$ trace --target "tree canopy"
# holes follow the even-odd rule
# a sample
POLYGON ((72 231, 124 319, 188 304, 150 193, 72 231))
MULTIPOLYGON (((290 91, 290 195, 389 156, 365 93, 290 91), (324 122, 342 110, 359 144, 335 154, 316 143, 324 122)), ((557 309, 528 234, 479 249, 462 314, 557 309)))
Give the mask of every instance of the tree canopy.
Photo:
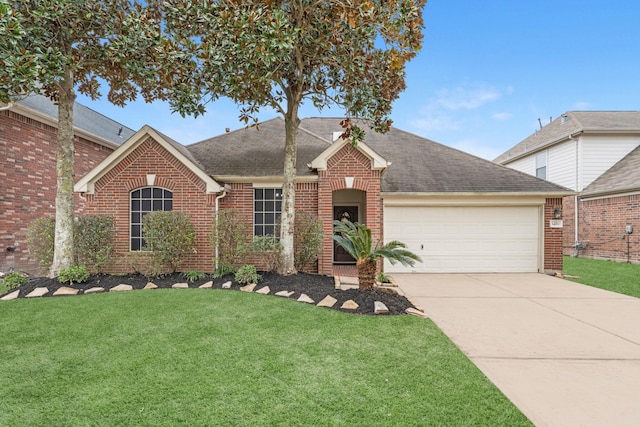
MULTIPOLYGON (((299 122, 298 111, 303 102, 311 102, 319 109, 333 105, 341 106, 349 118, 366 118, 376 131, 387 131, 391 123, 389 117, 393 102, 405 88, 405 65, 421 49, 423 22, 422 14, 426 0, 279 0, 255 0, 202 2, 197 0, 167 0, 158 4, 165 18, 164 28, 173 48, 177 47, 188 53, 194 67, 187 76, 176 73, 169 77, 175 79, 170 90, 170 101, 174 109, 182 114, 204 114, 206 103, 221 96, 228 97, 241 106, 240 120, 250 125, 257 122, 257 113, 263 108, 271 108, 283 116, 286 130, 282 217, 280 239, 284 246, 282 268, 284 273, 293 272, 293 237, 295 193, 296 136, 299 122)), ((363 137, 362 131, 350 121, 345 121, 347 135, 356 142, 363 137)))
POLYGON ((0 45, 0 100, 6 103, 34 93, 45 95, 58 104, 57 165, 55 253, 50 275, 55 277, 61 269, 73 263, 73 159, 74 155, 73 108, 77 91, 94 99, 100 97, 100 82, 105 80, 109 84, 108 101, 120 106, 135 98, 139 92, 149 100, 162 97, 161 80, 164 76, 155 72, 144 60, 154 54, 161 40, 160 25, 152 9, 128 0, 0 0, 0 35, 3 41, 0 45))

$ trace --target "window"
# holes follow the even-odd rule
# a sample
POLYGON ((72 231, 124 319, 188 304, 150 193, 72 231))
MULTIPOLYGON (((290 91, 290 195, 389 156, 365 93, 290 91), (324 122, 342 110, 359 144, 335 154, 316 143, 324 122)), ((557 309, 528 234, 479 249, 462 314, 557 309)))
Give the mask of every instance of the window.
POLYGON ((130 247, 131 251, 140 251, 144 246, 144 240, 142 230, 142 223, 144 216, 148 213, 155 211, 172 211, 172 192, 168 190, 156 187, 145 187, 131 192, 130 201, 130 232, 131 238, 130 247))
POLYGON ((278 235, 277 230, 280 220, 282 204, 282 189, 278 188, 256 188, 254 191, 254 236, 278 235))
POLYGON ((543 179, 546 179, 547 175, 546 173, 547 163, 547 152, 543 152, 536 155, 536 177, 543 179))

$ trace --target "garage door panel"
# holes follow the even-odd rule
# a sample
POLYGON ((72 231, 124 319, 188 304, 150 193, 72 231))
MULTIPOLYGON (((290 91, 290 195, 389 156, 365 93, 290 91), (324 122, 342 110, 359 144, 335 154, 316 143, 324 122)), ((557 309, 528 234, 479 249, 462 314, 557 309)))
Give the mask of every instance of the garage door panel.
POLYGON ((420 256, 425 261, 411 269, 398 265, 385 264, 385 270, 389 272, 411 271, 430 272, 536 272, 538 264, 539 240, 539 212, 536 206, 509 207, 386 207, 384 215, 385 219, 385 240, 399 240, 407 244, 408 248, 420 256))

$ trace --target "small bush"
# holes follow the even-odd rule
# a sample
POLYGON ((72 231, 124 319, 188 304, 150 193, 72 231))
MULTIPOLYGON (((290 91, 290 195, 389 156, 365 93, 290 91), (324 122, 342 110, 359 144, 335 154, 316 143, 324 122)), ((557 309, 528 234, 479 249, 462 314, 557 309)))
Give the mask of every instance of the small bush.
POLYGON ((316 215, 301 211, 297 211, 295 219, 294 244, 294 265, 297 271, 303 271, 318 260, 322 246, 324 235, 322 223, 316 215))
POLYGON ((234 270, 241 266, 250 249, 251 233, 246 219, 241 216, 240 212, 236 209, 222 209, 218 211, 217 220, 217 224, 214 223, 211 236, 211 246, 214 253, 218 250, 218 264, 230 266, 234 270))
POLYGON ((149 278, 158 277, 162 272, 162 267, 157 258, 151 252, 135 251, 133 252, 129 252, 125 254, 124 259, 126 264, 129 268, 129 270, 149 278))
POLYGON ((85 282, 89 278, 89 274, 86 267, 83 265, 74 265, 61 269, 58 277, 58 281, 62 283, 69 282, 70 286, 74 283, 81 283, 85 282))
POLYGON ((55 225, 55 218, 51 217, 44 217, 36 219, 29 224, 27 230, 26 239, 30 253, 39 262, 41 266, 47 269, 50 267, 53 261, 54 251, 55 225))
POLYGON ((174 211, 155 211, 144 216, 143 223, 143 234, 145 241, 145 245, 144 250, 152 251, 157 258, 161 265, 169 267, 173 272, 177 271, 185 256, 190 253, 195 253, 195 230, 188 216, 182 212, 174 211))
POLYGON ((78 218, 75 224, 74 241, 75 245, 74 249, 76 262, 79 264, 87 265, 92 272, 98 273, 102 272, 105 266, 109 264, 113 252, 115 233, 115 222, 113 217, 100 215, 86 215, 78 218))
POLYGON ((265 266, 265 271, 276 271, 279 267, 281 263, 281 254, 283 247, 279 240, 273 236, 254 236, 252 252, 260 259, 261 264, 265 266))
POLYGON ((222 277, 229 274, 235 274, 236 270, 235 271, 234 267, 229 264, 220 261, 219 264, 214 272, 211 276, 214 279, 222 277))
POLYGON ((242 285, 246 285, 252 283, 258 283, 260 279, 260 275, 258 275, 255 266, 251 265, 244 265, 238 269, 238 270, 235 274, 235 281, 242 285))
POLYGON ((197 280, 204 279, 206 276, 206 274, 202 272, 195 270, 189 270, 182 273, 182 277, 186 278, 189 282, 193 282, 197 280))
POLYGON ((4 292, 6 290, 10 290, 18 287, 26 283, 28 279, 24 274, 17 272, 13 272, 6 275, 0 282, 0 292, 4 292))

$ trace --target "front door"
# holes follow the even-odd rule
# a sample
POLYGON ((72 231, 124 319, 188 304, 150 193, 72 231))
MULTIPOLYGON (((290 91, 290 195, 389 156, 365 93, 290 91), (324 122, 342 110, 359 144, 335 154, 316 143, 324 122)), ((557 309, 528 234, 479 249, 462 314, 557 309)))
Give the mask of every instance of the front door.
MULTIPOLYGON (((354 223, 358 222, 358 206, 334 206, 334 220, 348 220, 354 223)), ((343 248, 339 246, 334 242, 334 264, 355 264, 355 259, 348 254, 343 248)))

